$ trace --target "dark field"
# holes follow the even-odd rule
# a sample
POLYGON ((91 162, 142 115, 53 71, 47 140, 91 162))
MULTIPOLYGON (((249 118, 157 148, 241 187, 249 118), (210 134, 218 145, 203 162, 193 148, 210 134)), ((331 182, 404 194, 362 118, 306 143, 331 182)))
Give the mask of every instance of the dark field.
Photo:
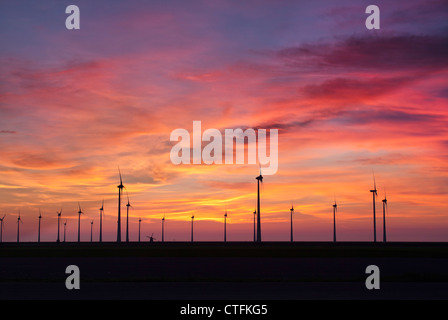
POLYGON ((289 300, 320 299, 448 299, 448 245, 444 243, 351 243, 303 242, 289 243, 276 242, 257 244, 240 242, 146 243, 40 243, 0 243, 0 299, 140 299, 163 300, 289 300), (68 265, 77 265, 80 270, 81 290, 68 290, 65 286, 66 275, 65 270, 68 265), (368 290, 364 284, 368 275, 364 271, 369 264, 380 267, 380 290, 368 290))

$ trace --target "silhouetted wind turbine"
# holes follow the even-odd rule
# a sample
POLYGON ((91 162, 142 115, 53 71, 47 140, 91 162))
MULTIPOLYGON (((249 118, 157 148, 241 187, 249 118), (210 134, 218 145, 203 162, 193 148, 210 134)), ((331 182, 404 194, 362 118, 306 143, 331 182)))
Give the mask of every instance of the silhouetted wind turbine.
POLYGON ((55 212, 57 212, 58 222, 58 229, 57 238, 57 242, 60 242, 60 229, 59 231, 60 225, 60 220, 62 212, 62 207, 61 209, 58 213, 58 211, 55 212))
POLYGON ((293 204, 292 202, 292 206, 290 210, 290 218, 291 230, 290 241, 293 242, 293 217, 294 211, 293 204))
POLYGON ((38 219, 39 217, 38 228, 38 242, 40 242, 40 233, 41 221, 41 217, 42 219, 40 208, 39 210, 39 215, 38 219))
POLYGON ((2 238, 3 224, 4 219, 6 215, 6 213, 0 220, 1 224, 0 229, 0 243, 2 242, 2 238))
POLYGON ((260 175, 256 177, 257 183, 257 238, 256 240, 257 242, 261 242, 261 221, 260 214, 261 216, 260 207, 260 183, 262 183, 263 179, 263 177, 261 173, 261 166, 260 168, 260 175))
POLYGON ((124 187, 124 186, 122 183, 122 179, 120 170, 118 167, 119 171, 120 181, 120 185, 116 187, 119 189, 118 198, 118 216, 117 233, 117 242, 121 242, 121 194, 124 187))
POLYGON ((79 207, 78 216, 78 242, 80 242, 80 220, 81 214, 83 214, 82 210, 81 209, 80 205, 78 202, 79 207))
POLYGON ((336 242, 336 222, 335 218, 337 210, 337 204, 335 199, 335 203, 333 205, 333 222, 334 226, 333 235, 333 241, 336 242))
POLYGON ((90 242, 93 242, 93 219, 91 222, 91 233, 90 242))
POLYGON ((127 197, 128 201, 126 205, 127 209, 126 220, 126 242, 129 242, 129 208, 132 207, 130 204, 128 193, 127 191, 127 197))
POLYGON ((139 220, 137 221, 139 221, 138 236, 138 242, 140 242, 140 235, 141 225, 141 221, 142 221, 140 217, 139 216, 139 220))
POLYGON ((99 242, 102 242, 102 216, 104 212, 104 199, 102 202, 102 207, 98 210, 100 210, 100 223, 99 238, 99 242))
POLYGON ((165 215, 164 215, 162 219, 162 240, 160 241, 164 242, 164 229, 165 215))
POLYGON ((193 229, 194 215, 192 215, 191 220, 191 242, 193 242, 193 229))
POLYGON ((374 231, 374 242, 376 242, 376 207, 375 203, 376 204, 375 200, 377 195, 377 191, 376 186, 375 176, 373 174, 374 182, 374 189, 369 191, 372 192, 373 198, 373 213, 374 231))
POLYGON ((254 228, 253 226, 254 230, 254 242, 256 242, 256 219, 257 213, 256 208, 253 213, 254 215, 254 228))
POLYGON ((226 209, 224 216, 224 242, 226 242, 226 223, 227 215, 227 211, 226 209))
POLYGON ((63 223, 64 227, 64 242, 66 242, 66 228, 67 220, 63 223))
POLYGON ((387 208, 387 199, 386 194, 385 192, 385 197, 382 201, 383 205, 383 242, 386 242, 386 223, 385 216, 387 208))
POLYGON ((23 225, 23 223, 20 216, 20 211, 19 209, 19 214, 17 224, 18 228, 17 229, 17 242, 19 242, 20 227, 20 223, 22 223, 23 225))

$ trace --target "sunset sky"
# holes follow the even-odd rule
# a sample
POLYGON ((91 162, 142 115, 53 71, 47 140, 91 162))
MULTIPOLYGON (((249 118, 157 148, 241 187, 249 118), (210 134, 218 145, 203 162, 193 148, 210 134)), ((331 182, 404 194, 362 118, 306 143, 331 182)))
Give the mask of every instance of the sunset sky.
MULTIPOLYGON (((57 210, 63 209, 62 222, 67 221, 67 241, 77 241, 78 201, 85 213, 81 219, 81 241, 90 241, 90 221, 94 220, 94 240, 98 239, 99 209, 104 198, 103 240, 116 241, 119 166, 132 207, 130 211, 130 238, 137 241, 138 219, 142 219, 142 241, 153 233, 156 240, 161 240, 161 218, 166 215, 165 240, 190 240, 190 216, 195 215, 195 241, 219 241, 223 239, 223 213, 228 212, 227 241, 249 241, 253 239, 253 222, 259 169, 257 164, 195 165, 174 165, 169 158, 171 149, 170 132, 180 127, 192 132, 193 121, 201 120, 203 129, 215 128, 223 132, 228 128, 278 129, 278 172, 264 177, 261 207, 263 240, 289 241, 289 209, 294 202, 294 239, 298 241, 331 241, 333 236, 333 202, 338 202, 337 236, 340 241, 373 241, 372 189, 374 171, 378 190, 377 211, 377 239, 382 240, 382 199, 388 194, 387 235, 389 241, 448 241, 448 1, 297 1, 252 0, 106 1, 7 1, 0 2, 0 216, 5 215, 2 241, 16 241, 19 210, 23 223, 20 227, 20 241, 36 241, 39 211, 43 212, 41 241, 55 241, 57 236, 57 210), (370 3, 380 7, 380 30, 367 30, 365 9, 370 3), (80 30, 67 30, 65 7, 75 3, 80 9, 80 30)), ((125 191, 122 214, 122 238, 125 231, 125 191)))

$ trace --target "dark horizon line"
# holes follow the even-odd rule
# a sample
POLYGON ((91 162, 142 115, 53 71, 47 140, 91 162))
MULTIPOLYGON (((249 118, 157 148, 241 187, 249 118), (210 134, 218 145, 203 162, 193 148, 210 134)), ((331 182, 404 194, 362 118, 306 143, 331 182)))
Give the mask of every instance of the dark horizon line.
POLYGON ((290 240, 270 240, 259 242, 255 242, 252 240, 229 240, 225 241, 221 240, 196 240, 192 242, 188 240, 175 241, 171 240, 167 241, 138 241, 138 240, 126 242, 127 241, 117 242, 113 240, 109 241, 93 241, 87 240, 78 242, 76 239, 71 241, 59 241, 61 242, 53 241, 23 241, 19 242, 15 241, 4 241, 0 242, 0 247, 4 244, 11 244, 15 246, 30 244, 36 245, 45 244, 53 244, 58 246, 66 244, 70 244, 103 245, 113 245, 124 246, 134 244, 146 244, 150 245, 159 244, 183 244, 194 245, 195 243, 210 244, 221 244, 225 246, 227 244, 250 244, 254 245, 271 244, 286 244, 290 245, 299 244, 325 244, 327 243, 332 245, 345 244, 365 244, 383 246, 390 244, 446 244, 448 241, 404 241, 402 240, 398 241, 388 240, 387 242, 379 241, 375 242, 371 240, 343 240, 335 242, 332 240, 299 240, 291 242, 290 240))

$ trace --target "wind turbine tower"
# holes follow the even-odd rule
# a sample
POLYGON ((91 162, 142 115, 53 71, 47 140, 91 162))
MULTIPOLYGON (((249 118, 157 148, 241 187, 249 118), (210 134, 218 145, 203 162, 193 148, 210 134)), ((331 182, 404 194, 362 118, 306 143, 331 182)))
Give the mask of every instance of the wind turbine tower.
POLYGON ((121 242, 121 196, 124 186, 122 183, 122 179, 120 170, 119 168, 120 183, 121 184, 116 187, 119 189, 118 198, 118 214, 117 233, 117 242, 121 242))
POLYGON ((78 242, 80 242, 80 220, 81 214, 83 214, 82 210, 81 209, 80 205, 78 202, 79 207, 78 216, 78 242))
POLYGON ((226 242, 226 223, 227 215, 227 211, 226 209, 224 216, 224 242, 226 242))
POLYGON ((126 220, 126 242, 129 242, 129 208, 132 207, 130 204, 128 193, 127 192, 127 197, 128 201, 126 205, 127 209, 126 220))
POLYGON ((60 220, 62 212, 62 207, 61 210, 58 212, 57 210, 58 224, 58 229, 57 238, 57 242, 60 242, 60 220))
POLYGON ((164 215, 162 219, 162 240, 160 241, 164 242, 164 229, 165 215, 164 215))
POLYGON ((260 207, 260 183, 262 183, 263 179, 263 177, 261 173, 261 167, 260 169, 260 175, 256 177, 257 183, 257 237, 256 241, 259 242, 261 242, 261 221, 260 214, 261 216, 260 207))
POLYGON ((387 208, 387 198, 385 193, 385 197, 382 201, 383 205, 383 242, 386 243, 386 222, 385 215, 387 208))
POLYGON ((91 233, 90 242, 93 242, 93 219, 91 222, 91 233))
POLYGON ((102 242, 102 216, 104 212, 104 199, 102 202, 102 207, 98 210, 100 210, 100 223, 99 238, 99 242, 102 242))
POLYGON ((290 241, 293 242, 293 216, 294 212, 293 203, 292 206, 290 210, 290 230, 291 228, 290 233, 290 241))
POLYGON ((253 240, 254 238, 254 242, 256 242, 256 219, 257 213, 256 208, 253 213, 254 215, 254 225, 253 229, 254 233, 253 240))
POLYGON ((138 242, 140 242, 140 235, 141 225, 141 221, 142 221, 140 217, 139 216, 139 220, 137 221, 139 221, 138 236, 138 242))
POLYGON ((66 242, 66 230, 67 220, 63 223, 64 227, 64 242, 66 242))
POLYGON ((336 242, 336 222, 335 218, 337 210, 337 204, 335 199, 335 203, 333 205, 333 226, 334 224, 333 233, 333 241, 336 242))
POLYGON ((372 192, 373 200, 373 216, 374 234, 374 242, 376 242, 376 201, 377 191, 376 187, 375 176, 373 176, 374 180, 374 189, 369 191, 372 192))
POLYGON ((0 220, 1 225, 0 226, 0 243, 2 242, 2 238, 3 224, 4 219, 6 215, 4 215, 0 220))
POLYGON ((22 223, 23 225, 23 223, 20 216, 20 210, 19 213, 17 224, 17 240, 18 244, 19 242, 20 236, 19 238, 20 230, 20 223, 22 223))
POLYGON ((194 215, 192 215, 191 220, 191 241, 192 243, 194 238, 193 237, 193 229, 194 215))
POLYGON ((39 215, 38 219, 39 217, 38 228, 38 241, 40 244, 40 236, 41 220, 42 216, 41 215, 40 208, 39 210, 39 215))

